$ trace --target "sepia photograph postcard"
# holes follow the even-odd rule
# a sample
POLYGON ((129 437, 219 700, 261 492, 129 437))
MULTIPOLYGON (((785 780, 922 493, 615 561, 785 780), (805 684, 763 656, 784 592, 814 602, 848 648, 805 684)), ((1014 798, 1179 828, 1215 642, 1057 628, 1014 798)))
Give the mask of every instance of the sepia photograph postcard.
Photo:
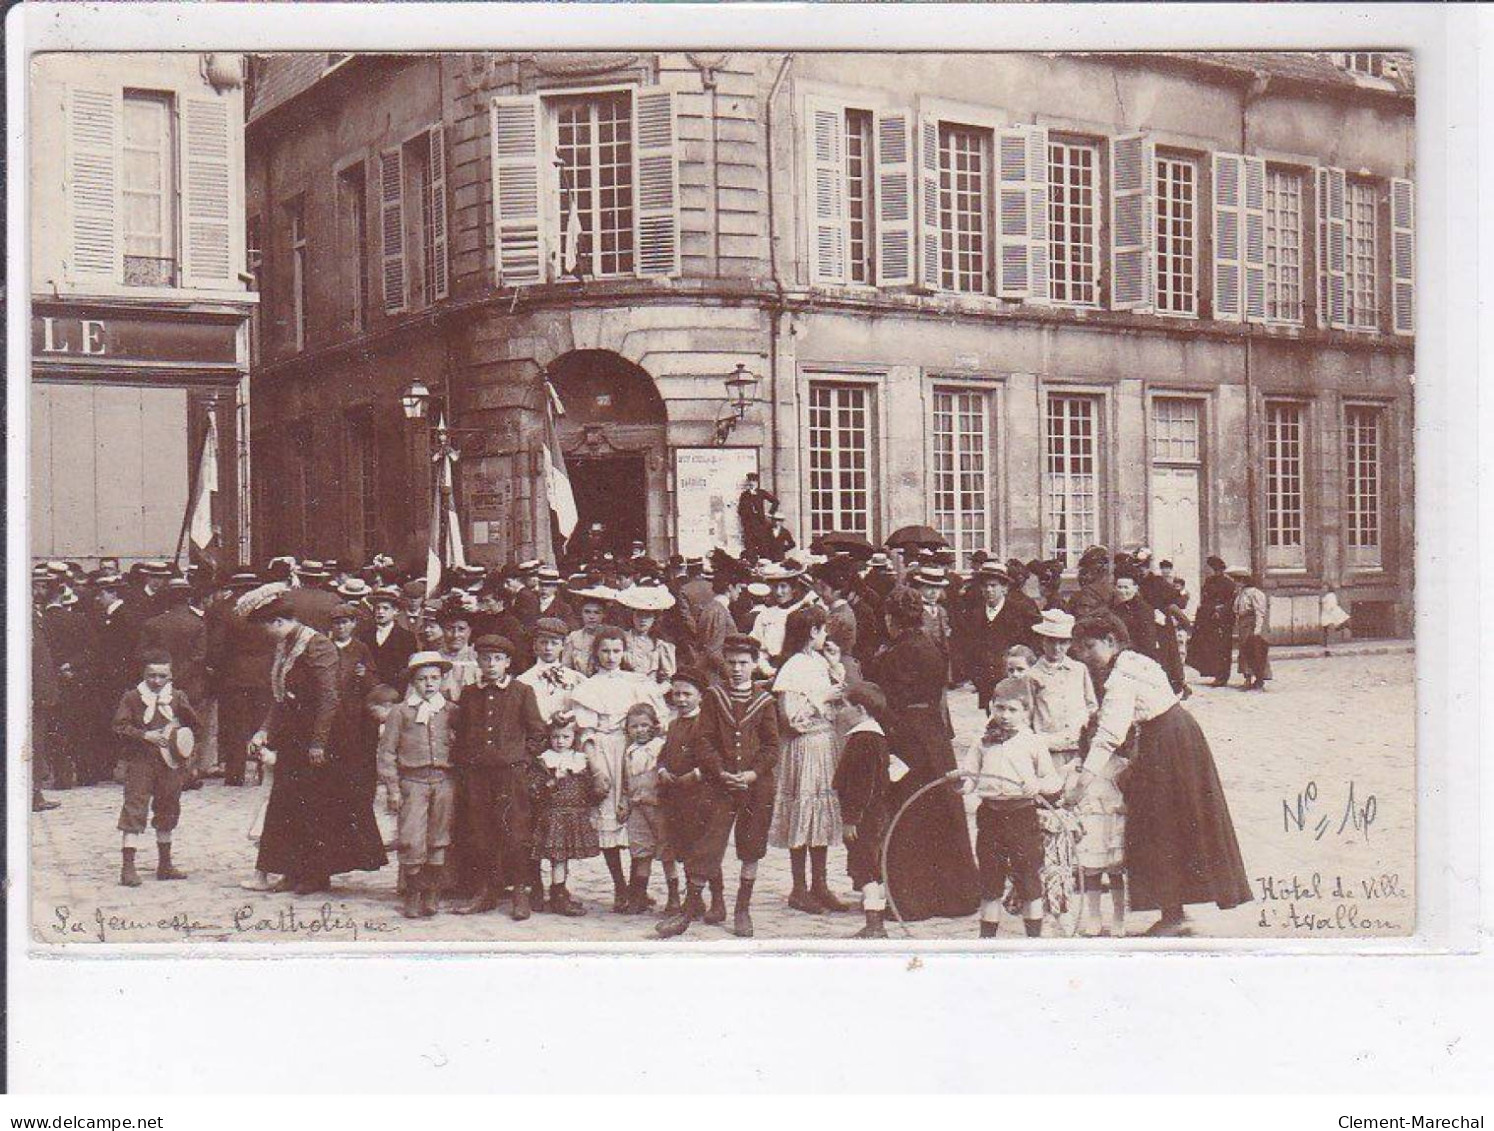
POLYGON ((44 52, 27 69, 30 348, 28 385, 30 937, 36 945, 302 943, 754 945, 1130 945, 1133 939, 1394 940, 1416 932, 1417 59, 1407 50, 1163 51, 504 50, 44 52))

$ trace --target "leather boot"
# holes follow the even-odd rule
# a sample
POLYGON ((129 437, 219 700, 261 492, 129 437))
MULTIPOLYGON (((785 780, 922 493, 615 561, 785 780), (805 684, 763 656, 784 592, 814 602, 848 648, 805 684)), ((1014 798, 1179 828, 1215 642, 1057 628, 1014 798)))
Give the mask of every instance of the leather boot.
POLYGON ((994 938, 998 936, 999 930, 999 922, 990 922, 983 920, 980 923, 980 938, 994 938))
POLYGON ((663 938, 676 937, 685 933, 695 919, 700 917, 703 912, 700 887, 693 882, 688 885, 688 894, 680 912, 662 919, 656 926, 656 933, 663 938))
POLYGON ((158 865, 156 875, 157 880, 182 880, 188 878, 186 874, 174 868, 172 864, 172 847, 170 842, 158 842, 158 865))
POLYGON ((666 916, 675 915, 679 913, 681 909, 679 883, 677 874, 670 874, 666 876, 667 890, 667 901, 663 911, 666 916))
POLYGON ((406 869, 405 883, 402 895, 401 912, 402 916, 409 919, 417 919, 421 917, 422 907, 422 879, 418 869, 406 869))
POLYGON ((702 920, 706 925, 717 925, 725 922, 727 914, 724 902, 723 883, 720 879, 713 879, 710 884, 710 906, 703 914, 702 920))
POLYGON ((549 907, 551 912, 568 917, 580 917, 586 915, 586 909, 584 905, 572 897, 565 885, 552 883, 550 890, 549 907))
POLYGON ((794 887, 788 899, 788 906, 792 909, 811 914, 820 914, 825 910, 814 896, 806 889, 802 887, 794 887))
POLYGON ((137 872, 135 862, 136 850, 132 848, 123 848, 122 853, 122 864, 120 880, 120 885, 128 887, 140 887, 142 882, 137 872))
POLYGON ((863 928, 852 936, 853 939, 887 939, 888 935, 885 926, 885 912, 878 910, 866 910, 866 922, 863 928))
POLYGON ((739 882, 739 887, 736 898, 732 930, 737 937, 746 938, 754 938, 754 925, 750 915, 750 902, 755 883, 754 879, 743 878, 739 882))
POLYGON ((522 883, 515 885, 512 899, 511 918, 515 921, 524 921, 531 917, 532 911, 528 887, 522 883))
POLYGON ((485 913, 494 910, 498 905, 498 897, 494 886, 490 883, 484 883, 471 900, 453 909, 453 913, 460 915, 469 915, 485 913))
POLYGON ((810 895, 825 911, 836 913, 844 912, 850 910, 849 905, 835 897, 822 878, 811 890, 810 895))

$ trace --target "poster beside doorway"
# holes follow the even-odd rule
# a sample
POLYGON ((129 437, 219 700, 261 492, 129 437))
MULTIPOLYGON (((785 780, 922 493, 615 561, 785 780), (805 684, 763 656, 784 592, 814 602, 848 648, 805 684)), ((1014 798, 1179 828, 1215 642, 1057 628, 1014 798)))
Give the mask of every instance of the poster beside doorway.
POLYGON ((747 475, 759 473, 757 448, 704 447, 675 449, 677 552, 685 556, 706 556, 719 545, 734 555, 741 553, 743 544, 737 506, 747 475))

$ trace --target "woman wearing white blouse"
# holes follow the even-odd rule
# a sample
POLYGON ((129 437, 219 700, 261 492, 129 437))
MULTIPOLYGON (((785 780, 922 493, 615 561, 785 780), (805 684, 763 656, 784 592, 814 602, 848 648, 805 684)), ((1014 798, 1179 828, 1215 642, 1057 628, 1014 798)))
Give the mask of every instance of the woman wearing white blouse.
POLYGON ((1163 669, 1155 661, 1130 650, 1125 626, 1108 613, 1082 619, 1074 629, 1072 654, 1090 667, 1103 691, 1094 734, 1078 776, 1078 789, 1101 772, 1134 730, 1135 746, 1129 766, 1117 778, 1126 802, 1125 861, 1133 910, 1161 910, 1161 918, 1147 935, 1188 935, 1183 909, 1186 904, 1213 902, 1225 910, 1252 900, 1227 804, 1210 749, 1198 724, 1178 700, 1163 669))

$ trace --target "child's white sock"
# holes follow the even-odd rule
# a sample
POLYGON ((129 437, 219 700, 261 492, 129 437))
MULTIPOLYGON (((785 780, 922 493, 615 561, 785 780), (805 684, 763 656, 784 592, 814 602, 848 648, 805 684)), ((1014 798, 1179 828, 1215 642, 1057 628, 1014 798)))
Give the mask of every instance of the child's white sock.
POLYGON ((885 910, 887 905, 884 887, 880 882, 870 882, 865 885, 863 893, 863 910, 868 911, 880 911, 885 910))

